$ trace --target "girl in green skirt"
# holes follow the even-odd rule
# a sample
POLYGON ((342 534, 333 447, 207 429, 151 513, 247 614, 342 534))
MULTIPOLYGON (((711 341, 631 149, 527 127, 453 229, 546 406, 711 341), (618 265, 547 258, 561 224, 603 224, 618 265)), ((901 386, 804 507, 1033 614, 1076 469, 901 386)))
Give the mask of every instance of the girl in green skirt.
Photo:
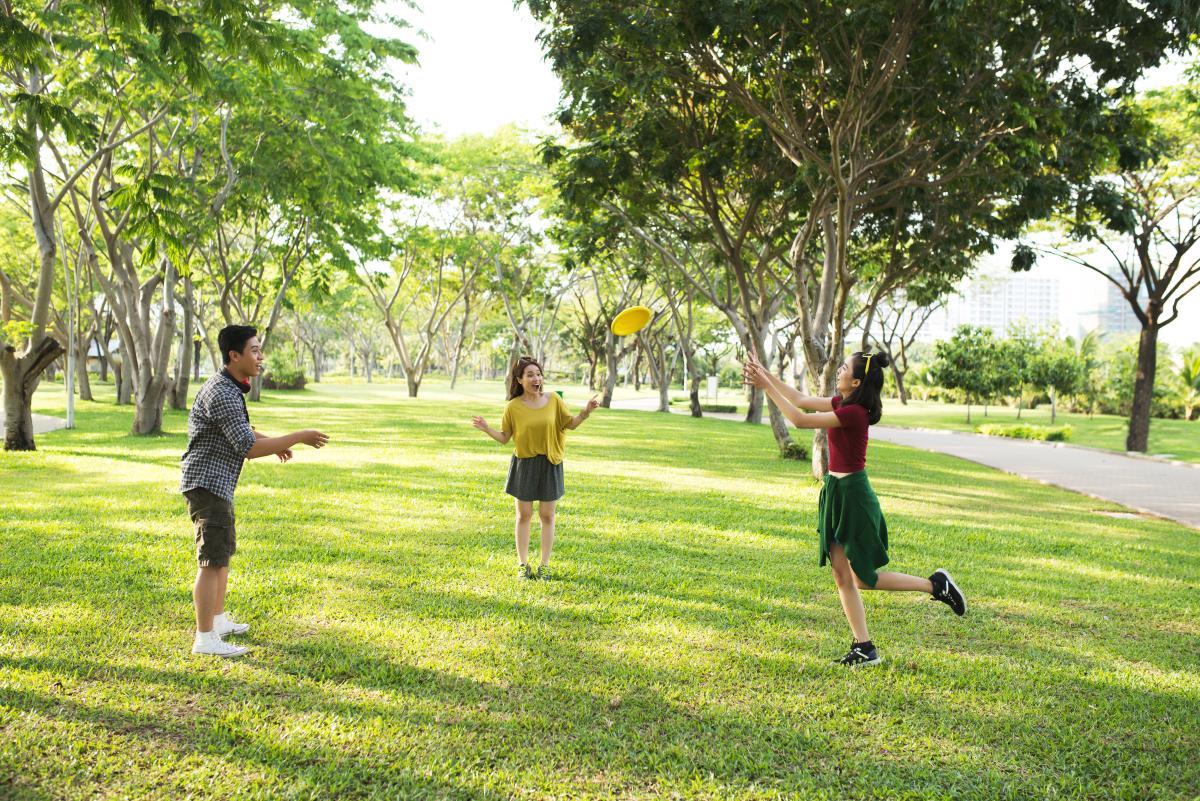
POLYGON ((541 365, 531 357, 522 357, 515 362, 508 381, 508 399, 500 431, 492 430, 481 416, 473 417, 472 425, 503 445, 513 439, 514 449, 505 490, 516 499, 515 541, 519 562, 518 577, 522 579, 550 579, 549 563, 555 534, 556 504, 564 493, 563 460, 565 445, 565 431, 577 428, 600 404, 594 395, 579 415, 571 415, 564 401, 555 393, 545 393, 541 365), (527 562, 534 501, 538 503, 541 528, 541 564, 535 574, 527 562))
POLYGON ((902 573, 878 571, 889 562, 887 525, 865 470, 869 426, 878 422, 882 414, 881 396, 885 369, 890 363, 887 354, 856 352, 845 360, 838 370, 837 394, 831 398, 808 397, 781 381, 751 355, 743 368, 746 382, 764 390, 789 421, 798 428, 828 429, 829 466, 820 495, 818 517, 820 564, 831 563, 841 603, 853 635, 851 649, 838 663, 849 666, 878 664, 882 659, 869 636, 860 589, 921 592, 948 605, 960 617, 967 611, 965 598, 946 570, 938 569, 926 579, 902 573))

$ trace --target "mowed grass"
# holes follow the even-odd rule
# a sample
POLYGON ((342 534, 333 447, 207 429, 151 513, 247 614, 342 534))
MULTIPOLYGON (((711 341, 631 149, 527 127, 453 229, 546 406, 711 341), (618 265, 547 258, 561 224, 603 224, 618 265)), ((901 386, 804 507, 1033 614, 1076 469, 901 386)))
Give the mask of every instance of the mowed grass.
MULTIPOLYGON (((971 424, 966 423, 966 405, 945 404, 912 400, 905 406, 893 399, 885 402, 884 424, 903 427, 918 427, 962 431, 974 431, 975 427, 983 423, 1051 425, 1051 413, 1048 405, 1022 410, 1018 419, 1016 407, 990 406, 984 417, 984 407, 975 404, 971 408, 971 424)), ((1072 426, 1071 444, 1124 452, 1129 421, 1127 417, 1111 415, 1092 415, 1065 413, 1060 411, 1054 424, 1072 426)), ((1200 462, 1200 421, 1173 420, 1156 418, 1151 421, 1148 453, 1183 461, 1200 462)))
MULTIPOLYGON (((778 460, 767 427, 673 415, 601 410, 569 439, 555 561, 561 581, 516 581, 511 500, 501 492, 509 452, 469 427, 473 412, 499 423, 501 399, 460 401, 442 386, 413 402, 398 385, 356 385, 267 394, 251 411, 256 426, 270 434, 317 425, 334 436, 324 451, 300 449, 290 465, 263 459, 247 465, 238 494, 239 549, 231 577, 230 611, 252 625, 249 657, 229 662, 190 656, 192 535, 177 485, 186 418, 171 412, 163 438, 129 437, 130 408, 80 403, 77 429, 41 436, 36 453, 0 453, 0 797, 7 799, 493 799, 1193 799, 1200 793, 1200 539, 1195 531, 1154 519, 1113 520, 1096 513, 1112 506, 960 461, 883 444, 872 445, 871 475, 888 517, 894 569, 921 574, 946 565, 967 591, 972 609, 964 620, 920 596, 870 593, 865 602, 884 665, 853 672, 831 665, 850 641, 827 568, 818 568, 814 528, 817 488, 805 465, 778 460)), ((62 408, 59 398, 42 394, 39 409, 62 408)), ((569 388, 566 399, 577 408, 584 392, 569 388)))

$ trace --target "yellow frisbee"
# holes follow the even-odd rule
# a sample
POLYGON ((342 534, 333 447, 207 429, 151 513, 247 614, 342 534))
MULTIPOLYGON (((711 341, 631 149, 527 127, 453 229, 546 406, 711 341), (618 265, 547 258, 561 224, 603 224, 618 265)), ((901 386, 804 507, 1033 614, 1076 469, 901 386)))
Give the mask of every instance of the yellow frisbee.
POLYGON ((644 306, 634 306, 624 310, 614 318, 610 326, 612 333, 618 336, 627 336, 635 333, 643 328, 651 321, 652 311, 644 306))

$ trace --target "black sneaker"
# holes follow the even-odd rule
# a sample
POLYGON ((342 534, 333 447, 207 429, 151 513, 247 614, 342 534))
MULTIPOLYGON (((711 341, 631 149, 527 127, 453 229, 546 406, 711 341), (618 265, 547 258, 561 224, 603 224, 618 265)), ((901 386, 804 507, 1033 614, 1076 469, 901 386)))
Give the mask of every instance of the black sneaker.
POLYGON ((946 570, 938 569, 929 578, 933 586, 932 599, 945 603, 959 616, 965 615, 967 608, 965 597, 946 570))
POLYGON ((540 565, 536 573, 536 579, 541 580, 553 580, 553 575, 548 565, 540 565))
POLYGON ((853 643, 849 652, 835 663, 849 667, 860 667, 880 664, 882 660, 873 644, 869 643, 853 643))
POLYGON ((522 580, 532 580, 537 578, 528 564, 523 563, 519 565, 518 574, 518 578, 522 580))

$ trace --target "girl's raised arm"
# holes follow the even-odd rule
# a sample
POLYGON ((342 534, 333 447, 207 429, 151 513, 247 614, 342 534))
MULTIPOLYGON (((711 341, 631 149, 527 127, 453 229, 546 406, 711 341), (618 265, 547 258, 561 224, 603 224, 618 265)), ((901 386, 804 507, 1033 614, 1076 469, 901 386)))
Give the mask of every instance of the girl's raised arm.
POLYGON ((788 420, 797 428, 818 429, 841 428, 840 420, 832 411, 832 405, 828 399, 809 399, 818 401, 823 400, 826 411, 818 411, 810 414, 803 411, 786 395, 781 391, 781 387, 791 389, 773 377, 768 370, 755 360, 748 359, 744 368, 744 377, 746 382, 764 390, 788 420))
POLYGON ((776 376, 763 365, 759 361, 755 355, 751 354, 746 357, 746 366, 748 367, 752 365, 764 373, 769 384, 793 405, 801 409, 820 412, 831 412, 833 407, 829 398, 815 397, 805 395, 798 390, 790 386, 776 376))

